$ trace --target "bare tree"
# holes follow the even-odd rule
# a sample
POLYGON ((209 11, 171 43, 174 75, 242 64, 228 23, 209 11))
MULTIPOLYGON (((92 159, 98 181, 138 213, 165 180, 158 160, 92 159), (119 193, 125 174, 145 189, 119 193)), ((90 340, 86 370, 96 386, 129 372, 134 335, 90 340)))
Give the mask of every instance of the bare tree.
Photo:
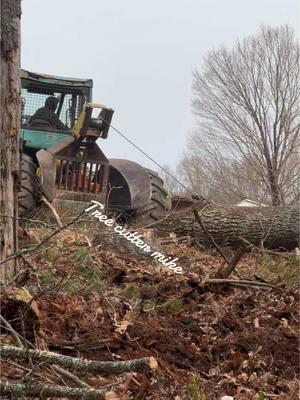
MULTIPOLYGON (((20 126, 20 114, 21 110, 20 103, 20 32, 21 0, 0 0, 0 41, 1 45, 0 50, 0 262, 13 254, 17 248, 17 201, 18 185, 19 163, 19 148, 18 133, 20 126)), ((12 259, 0 266, 0 279, 13 277, 16 267, 15 260, 12 259)))
POLYGON ((291 28, 283 26, 278 28, 262 27, 258 33, 237 42, 233 49, 229 50, 224 47, 211 51, 205 59, 202 68, 194 72, 193 93, 193 110, 199 125, 197 132, 191 135, 190 144, 191 153, 198 157, 203 166, 208 184, 213 180, 229 184, 228 175, 235 176, 235 184, 239 186, 242 193, 246 186, 245 181, 249 179, 248 186, 256 182, 256 191, 261 194, 268 194, 273 205, 283 204, 295 197, 296 179, 300 160, 296 157, 296 150, 299 143, 300 113, 300 54, 299 45, 291 28))
POLYGON ((208 198, 218 204, 233 204, 242 199, 249 198, 262 203, 270 203, 270 197, 266 191, 264 182, 261 177, 252 166, 254 161, 250 159, 245 160, 237 156, 228 156, 228 151, 223 155, 224 146, 220 146, 214 141, 210 142, 195 132, 189 139, 188 144, 188 152, 185 153, 178 165, 177 171, 182 180, 187 181, 196 193, 200 193, 208 198))
POLYGON ((164 182, 164 187, 168 193, 172 196, 177 195, 184 193, 185 189, 184 188, 180 183, 179 177, 174 169, 168 165, 163 165, 163 168, 160 168, 157 172, 164 182))
MULTIPOLYGON (((177 166, 176 171, 177 175, 182 182, 195 194, 199 194, 203 195, 207 197, 210 185, 208 182, 209 180, 206 169, 203 165, 203 160, 204 160, 202 152, 198 152, 191 148, 188 148, 189 151, 185 151, 182 158, 179 162, 177 166)), ((191 194, 187 191, 183 191, 182 195, 188 195, 191 194)))

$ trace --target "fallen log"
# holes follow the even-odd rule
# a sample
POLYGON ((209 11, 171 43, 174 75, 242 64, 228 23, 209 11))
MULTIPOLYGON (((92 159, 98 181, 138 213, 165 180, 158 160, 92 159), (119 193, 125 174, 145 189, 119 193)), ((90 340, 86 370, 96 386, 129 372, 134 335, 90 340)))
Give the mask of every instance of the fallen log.
POLYGON ((157 368, 157 360, 153 357, 147 357, 139 359, 124 361, 95 361, 67 356, 47 351, 26 349, 7 345, 0 345, 0 356, 4 359, 15 359, 17 358, 25 360, 31 359, 33 361, 46 362, 75 370, 78 370, 84 372, 90 372, 110 374, 120 374, 126 372, 138 372, 148 370, 153 370, 157 368))
POLYGON ((40 384, 13 383, 6 381, 0 381, 0 396, 8 396, 11 398, 17 398, 25 396, 32 396, 42 398, 50 397, 55 398, 62 398, 62 397, 70 399, 87 400, 105 400, 116 399, 112 392, 108 392, 104 390, 95 389, 64 387, 56 385, 40 384))
POLYGON ((160 231, 164 232, 175 233, 177 237, 186 236, 191 236, 196 243, 206 246, 211 245, 213 239, 216 244, 220 246, 226 246, 239 247, 244 240, 254 245, 259 246, 263 245, 266 248, 294 249, 298 246, 299 238, 299 208, 297 205, 291 206, 269 207, 247 207, 217 206, 207 203, 204 205, 192 200, 188 203, 185 199, 185 207, 181 207, 178 200, 167 218, 158 223, 155 227, 160 231), (202 227, 197 221, 193 213, 195 208, 202 223, 202 227))

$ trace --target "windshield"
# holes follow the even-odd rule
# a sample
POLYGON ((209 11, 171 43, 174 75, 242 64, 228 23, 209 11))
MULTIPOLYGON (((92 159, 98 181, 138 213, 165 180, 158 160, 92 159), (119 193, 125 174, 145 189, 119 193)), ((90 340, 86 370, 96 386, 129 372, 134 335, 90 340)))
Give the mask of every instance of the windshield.
POLYGON ((69 88, 55 87, 52 85, 34 85, 30 84, 25 87, 22 87, 21 93, 22 101, 22 127, 51 131, 69 131, 74 125, 81 111, 86 100, 84 88, 82 90, 69 88))

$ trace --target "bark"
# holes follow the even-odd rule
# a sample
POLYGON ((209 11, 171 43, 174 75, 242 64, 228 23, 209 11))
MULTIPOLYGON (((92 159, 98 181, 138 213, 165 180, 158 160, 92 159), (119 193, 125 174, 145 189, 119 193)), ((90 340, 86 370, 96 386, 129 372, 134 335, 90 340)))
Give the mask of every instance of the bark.
POLYGON ((38 350, 28 350, 12 346, 0 345, 0 356, 4 359, 13 359, 17 358, 27 360, 30 358, 32 361, 49 362, 47 363, 58 365, 75 370, 79 370, 83 372, 90 372, 110 374, 119 374, 132 371, 134 372, 138 372, 157 368, 157 363, 156 359, 152 357, 148 357, 140 359, 124 361, 101 362, 61 355, 56 353, 38 350))
POLYGON ((0 381, 0 392, 1 396, 7 396, 11 398, 17 398, 25 396, 36 396, 40 398, 52 397, 57 398, 62 398, 62 397, 70 399, 87 400, 99 400, 104 399, 104 400, 109 398, 109 393, 103 390, 90 389, 84 388, 80 388, 64 387, 56 385, 40 384, 35 384, 13 383, 0 381))
MULTIPOLYGON (((20 34, 21 0, 0 0, 0 41, 1 45, 0 50, 0 261, 6 258, 17 250, 17 200, 19 176, 19 147, 18 134, 20 127, 20 34)), ((0 268, 0 280, 8 279, 15 275, 16 271, 16 259, 11 259, 0 268)))
POLYGON ((210 204, 209 205, 199 206, 197 211, 201 218, 204 227, 204 231, 193 215, 193 205, 187 208, 182 208, 178 205, 178 211, 174 211, 164 220, 159 223, 157 227, 160 231, 173 232, 179 237, 188 235, 192 237, 196 243, 206 246, 211 244, 211 237, 218 246, 227 246, 238 247, 243 243, 243 239, 257 246, 263 245, 266 248, 274 248, 293 249, 298 246, 299 236, 299 210, 298 206, 267 207, 228 207, 214 206, 210 204))

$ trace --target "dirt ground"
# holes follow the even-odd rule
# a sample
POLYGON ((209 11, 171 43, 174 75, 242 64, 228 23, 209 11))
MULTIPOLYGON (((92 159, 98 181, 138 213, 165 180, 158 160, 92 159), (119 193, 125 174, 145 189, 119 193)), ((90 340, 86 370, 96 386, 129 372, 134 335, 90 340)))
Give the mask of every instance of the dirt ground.
MULTIPOLYGON (((92 234, 70 230, 62 233, 46 246, 27 258, 33 269, 25 286, 34 296, 38 309, 38 332, 30 331, 30 320, 26 329, 28 341, 36 341, 38 336, 44 348, 67 355, 78 356, 96 360, 126 360, 148 356, 157 357, 159 369, 149 374, 142 373, 126 374, 119 376, 95 376, 89 373, 80 377, 95 388, 112 384, 120 399, 181 400, 214 400, 226 395, 238 400, 255 399, 298 399, 299 357, 299 324, 298 263, 294 258, 287 259, 279 256, 248 254, 242 259, 231 279, 248 279, 276 284, 276 289, 237 288, 226 284, 205 284, 222 264, 222 259, 211 252, 199 251, 188 245, 169 245, 163 247, 165 254, 179 257, 178 264, 182 266, 185 274, 177 275, 160 265, 127 256, 116 248, 93 244, 92 234)), ((17 367, 3 361, 0 374, 7 379, 23 377, 22 363, 17 367)), ((57 384, 62 384, 61 379, 41 366, 41 371, 33 372, 34 380, 42 382, 45 376, 57 384)), ((10 342, 7 332, 1 332, 0 341, 10 342)), ((39 229, 30 231, 31 237, 38 237, 41 233, 39 229)), ((7 304, 2 300, 2 311, 7 316, 7 304)), ((17 321, 12 321, 12 326, 19 329, 17 321)))

